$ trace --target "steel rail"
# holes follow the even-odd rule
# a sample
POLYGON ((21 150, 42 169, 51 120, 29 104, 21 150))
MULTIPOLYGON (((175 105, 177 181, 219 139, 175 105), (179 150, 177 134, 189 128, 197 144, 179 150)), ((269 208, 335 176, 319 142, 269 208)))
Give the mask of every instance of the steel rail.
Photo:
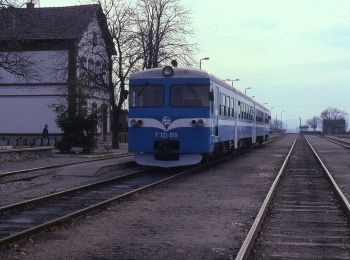
MULTIPOLYGON (((64 223, 72 218, 83 214, 95 209, 103 207, 113 202, 118 201, 133 195, 134 194, 158 185, 180 177, 190 173, 198 172, 199 170, 208 168, 216 164, 224 162, 232 158, 232 155, 225 157, 221 157, 209 164, 201 165, 188 169, 183 170, 173 175, 144 186, 103 201, 97 203, 78 210, 51 220, 41 224, 0 239, 0 247, 19 240, 25 239, 38 232, 46 229, 57 224, 64 223)), ((126 179, 131 176, 144 173, 154 168, 149 168, 145 170, 127 174, 118 177, 114 177, 106 180, 100 181, 82 186, 48 195, 1 207, 0 208, 0 212, 10 212, 22 209, 32 208, 36 203, 40 203, 67 195, 76 193, 84 190, 88 190, 99 185, 103 185, 109 182, 118 180, 126 179)), ((275 137, 274 139, 269 142, 275 141, 275 137)))
POLYGON ((97 158, 95 159, 82 161, 59 164, 58 164, 47 166, 38 167, 25 169, 21 170, 5 172, 4 173, 0 173, 0 178, 14 175, 24 173, 41 170, 51 169, 56 168, 73 165, 78 164, 90 163, 91 162, 106 160, 117 158, 120 158, 129 156, 132 154, 126 153, 122 153, 114 156, 106 156, 103 158, 97 158))
POLYGON ((55 198, 61 196, 85 190, 90 189, 99 185, 103 185, 108 183, 112 181, 122 180, 126 178, 131 177, 134 175, 141 174, 145 172, 149 171, 149 169, 144 170, 143 168, 143 170, 139 170, 135 172, 128 173, 117 177, 113 177, 105 180, 99 181, 69 189, 57 192, 27 200, 0 207, 0 213, 6 211, 25 206, 28 206, 32 204, 44 201, 55 198))
MULTIPOLYGON (((62 167, 71 165, 80 164, 98 161, 102 160, 106 160, 116 158, 120 158, 129 156, 130 154, 126 153, 124 154, 120 154, 116 156, 106 156, 105 158, 101 158, 97 159, 70 163, 55 165, 44 167, 42 167, 27 169, 17 171, 13 171, 4 173, 0 173, 0 178, 3 177, 9 177, 13 175, 35 171, 49 169, 62 167)), ((23 181, 31 180, 40 177, 41 177, 53 174, 51 173, 43 173, 45 174, 41 174, 32 176, 27 176, 15 179, 0 181, 0 185, 12 182, 23 181)), ((274 137, 263 143, 263 145, 267 145, 277 140, 281 139, 285 135, 279 135, 274 137)))
MULTIPOLYGON (((52 218, 48 221, 21 231, 14 233, 9 236, 0 239, 0 247, 10 244, 16 241, 25 239, 38 232, 46 229, 52 226, 67 222, 72 218, 83 214, 95 209, 103 207, 113 202, 118 201, 133 195, 134 194, 155 186, 159 184, 167 182, 187 174, 197 172, 202 169, 205 169, 219 163, 224 162, 232 158, 232 154, 223 158, 219 158, 209 164, 201 165, 188 169, 182 171, 173 175, 136 189, 124 193, 108 199, 80 209, 65 215, 52 219, 52 218)), ((32 199, 9 205, 0 208, 0 212, 6 212, 8 214, 14 211, 32 208, 38 203, 42 203, 57 198, 58 200, 64 196, 71 194, 75 194, 84 190, 88 190, 99 185, 104 185, 106 182, 126 179, 132 175, 142 174, 139 170, 138 172, 131 173, 101 181, 98 181, 94 183, 85 185, 79 187, 32 199)), ((277 138, 273 138, 270 142, 276 141, 279 137, 277 138)))
MULTIPOLYGON (((28 229, 19 232, 11 235, 7 237, 0 239, 0 248, 4 246, 12 243, 19 240, 25 239, 38 232, 46 229, 57 224, 63 223, 73 218, 96 209, 103 207, 113 202, 122 200, 131 196, 136 193, 140 192, 153 187, 162 183, 164 183, 180 177, 190 173, 193 173, 198 171, 209 166, 210 165, 201 165, 196 167, 188 169, 183 170, 170 176, 160 180, 158 180, 142 187, 137 188, 133 190, 116 196, 112 198, 108 199, 78 210, 28 229)), ((33 199, 6 206, 0 208, 0 212, 7 212, 16 211, 17 209, 30 208, 37 203, 44 202, 53 198, 59 197, 63 195, 67 195, 73 193, 99 185, 106 183, 106 182, 124 179, 134 175, 145 173, 145 171, 149 171, 154 168, 141 172, 137 172, 129 174, 90 184, 69 190, 63 191, 33 199)))
POLYGON ((237 260, 248 259, 257 237, 262 224, 266 215, 268 207, 269 206, 277 187, 279 182, 289 160, 292 152, 295 146, 298 136, 297 136, 294 141, 281 167, 262 205, 249 231, 237 255, 235 259, 237 260))
POLYGON ((318 161, 321 165, 327 176, 330 182, 334 192, 340 201, 348 217, 350 217, 350 204, 343 192, 341 190, 332 176, 330 172, 320 157, 307 138, 305 137, 306 140, 309 146, 313 152, 318 161))
POLYGON ((321 138, 325 139, 330 142, 336 144, 345 148, 350 149, 350 142, 345 141, 329 137, 323 137, 321 138))

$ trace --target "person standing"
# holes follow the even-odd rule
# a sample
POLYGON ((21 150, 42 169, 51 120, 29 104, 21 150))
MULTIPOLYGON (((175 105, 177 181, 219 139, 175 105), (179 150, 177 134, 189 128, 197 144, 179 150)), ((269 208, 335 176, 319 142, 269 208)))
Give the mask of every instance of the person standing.
POLYGON ((49 145, 49 138, 48 140, 49 136, 48 130, 48 126, 46 123, 45 126, 42 132, 42 138, 46 141, 47 138, 47 145, 49 145))

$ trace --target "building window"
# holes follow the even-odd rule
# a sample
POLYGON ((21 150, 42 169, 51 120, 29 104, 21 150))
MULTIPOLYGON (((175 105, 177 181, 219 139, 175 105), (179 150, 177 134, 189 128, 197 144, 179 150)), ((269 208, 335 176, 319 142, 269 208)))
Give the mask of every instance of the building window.
POLYGON ((100 61, 96 61, 95 66, 95 72, 96 78, 98 82, 98 84, 101 84, 102 82, 102 78, 100 77, 103 77, 102 69, 102 65, 100 61))
POLYGON ((97 45, 97 35, 94 31, 93 33, 92 42, 93 47, 96 47, 97 45))
POLYGON ((94 61, 91 59, 89 59, 88 64, 88 85, 90 85, 88 86, 93 85, 94 81, 93 79, 94 73, 94 61))
POLYGON ((79 69, 79 73, 78 77, 82 84, 87 84, 87 75, 86 71, 87 67, 86 68, 87 64, 87 61, 85 57, 82 57, 80 60, 79 69))
POLYGON ((101 72, 103 75, 103 80, 104 82, 102 83, 107 83, 108 81, 108 74, 109 76, 108 71, 108 67, 106 63, 104 63, 102 64, 102 68, 101 72))

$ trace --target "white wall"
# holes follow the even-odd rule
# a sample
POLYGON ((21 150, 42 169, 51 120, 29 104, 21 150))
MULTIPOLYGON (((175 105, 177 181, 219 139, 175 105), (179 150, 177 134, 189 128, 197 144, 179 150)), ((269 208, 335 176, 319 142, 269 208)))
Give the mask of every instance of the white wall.
MULTIPOLYGON (((96 17, 93 17, 79 44, 79 49, 78 54, 80 58, 84 57, 87 61, 91 58, 94 62, 95 65, 98 60, 102 64, 108 62, 108 56, 106 50, 106 44, 102 36, 102 32, 101 31, 96 17), (95 32, 97 38, 97 42, 96 46, 93 46, 93 36, 95 32)), ((96 103, 99 109, 102 104, 107 104, 109 108, 109 97, 108 92, 103 91, 99 91, 92 94, 95 98, 88 100, 88 108, 92 108, 92 103, 96 103)), ((110 131, 110 114, 108 114, 107 120, 107 124, 108 134, 110 131)), ((98 131, 100 134, 102 130, 100 126, 98 127, 98 131)))
POLYGON ((5 71, 4 69, 0 68, 0 84, 11 83, 9 84, 18 83, 47 83, 66 82, 67 78, 66 67, 67 69, 68 51, 66 50, 59 51, 34 51, 18 52, 14 54, 30 62, 30 65, 25 67, 29 72, 30 78, 21 79, 5 71))
POLYGON ((67 63, 68 51, 33 51, 31 52, 19 52, 18 55, 27 59, 33 64, 27 68, 30 72, 30 78, 22 79, 0 69, 0 133, 41 133, 45 124, 49 124, 49 131, 52 133, 61 133, 61 131, 56 125, 55 121, 56 115, 48 105, 65 102, 58 96, 66 94, 66 83, 49 85, 53 83, 61 83, 67 81, 66 73, 67 63), (25 83, 30 83, 29 87, 25 83))
MULTIPOLYGON (((66 91, 68 58, 68 50, 62 50, 58 51, 29 51, 15 53, 29 61, 33 64, 27 68, 30 72, 30 78, 22 79, 12 75, 0 68, 0 133, 41 133, 45 124, 48 124, 50 133, 61 133, 55 122, 56 115, 48 105, 66 102, 58 95, 65 95, 66 91), (30 83, 30 86, 25 84, 30 83)), ((79 56, 84 56, 87 60, 91 59, 102 63, 107 61, 107 54, 105 50, 105 44, 95 16, 90 23, 79 44, 79 56), (97 44, 94 48, 92 45, 92 38, 95 31, 97 38, 97 44)), ((95 98, 88 101, 88 106, 91 108, 93 101, 97 104, 99 109, 103 103, 109 105, 108 93, 104 92, 94 93, 95 98)), ((110 123, 110 115, 108 115, 108 131, 110 123)))
POLYGON ((63 101, 56 97, 11 97, 1 98, 0 96, 0 133, 41 133, 45 124, 48 124, 49 132, 52 133, 61 133, 61 130, 56 125, 55 121, 56 115, 48 105, 61 103, 63 101))

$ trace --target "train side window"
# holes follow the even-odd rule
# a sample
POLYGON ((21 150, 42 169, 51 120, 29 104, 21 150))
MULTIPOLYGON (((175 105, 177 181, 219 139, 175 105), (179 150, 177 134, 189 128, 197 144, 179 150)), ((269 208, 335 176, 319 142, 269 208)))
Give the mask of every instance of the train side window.
POLYGON ((243 103, 243 119, 246 119, 246 105, 247 104, 243 103))
POLYGON ((218 103, 219 109, 219 115, 222 115, 222 94, 223 93, 219 92, 219 98, 220 96, 219 101, 219 105, 218 103))
POLYGON ((247 105, 247 120, 250 120, 250 107, 251 106, 247 105))
POLYGON ((234 100, 232 97, 230 100, 231 106, 230 104, 231 112, 231 117, 234 117, 234 100))
POLYGON ((242 109, 241 110, 241 118, 244 119, 245 107, 243 102, 241 105, 242 109))
POLYGON ((226 110, 225 112, 226 108, 225 110, 226 104, 226 95, 224 94, 222 94, 222 115, 226 115, 226 110))
POLYGON ((237 110, 238 108, 237 115, 238 113, 238 118, 241 118, 242 116, 242 112, 241 101, 238 100, 238 106, 237 110))
POLYGON ((247 120, 250 120, 250 107, 251 106, 247 105, 247 120))
POLYGON ((246 117, 245 112, 246 114, 246 110, 245 103, 243 103, 243 113, 242 118, 245 119, 246 117))
POLYGON ((231 108, 230 103, 230 98, 228 95, 226 98, 226 102, 227 116, 230 116, 231 115, 230 110, 230 106, 231 108))

